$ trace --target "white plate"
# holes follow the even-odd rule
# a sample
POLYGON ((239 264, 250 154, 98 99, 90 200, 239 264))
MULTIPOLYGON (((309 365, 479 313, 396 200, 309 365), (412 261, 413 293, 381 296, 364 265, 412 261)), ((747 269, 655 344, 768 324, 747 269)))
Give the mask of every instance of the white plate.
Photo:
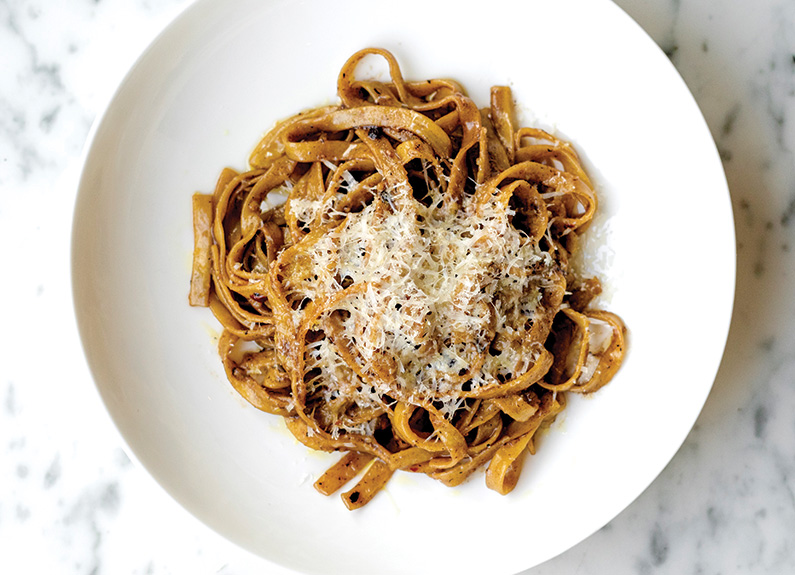
POLYGON ((535 565, 571 547, 615 517, 650 484, 682 444, 707 397, 722 355, 733 302, 735 262, 733 223, 727 187, 713 141, 690 93, 665 56, 633 21, 607 0, 524 1, 456 2, 405 1, 399 4, 356 1, 201 0, 176 19, 133 66, 94 131, 81 180, 74 221, 73 272, 76 311, 87 357, 102 398, 133 455, 184 508, 229 539, 273 561, 309 573, 513 573, 535 565), (313 454, 289 436, 279 418, 259 412, 238 397, 224 378, 213 340, 215 322, 208 310, 188 308, 187 297, 192 244, 190 194, 212 189, 217 174, 226 164, 242 170, 251 148, 274 121, 311 106, 335 101, 336 74, 348 56, 366 45, 392 49, 408 79, 450 77, 461 81, 475 100, 484 106, 491 84, 511 84, 526 121, 535 118, 575 141, 592 170, 602 195, 601 234, 590 246, 609 286, 605 304, 623 317, 630 329, 630 352, 617 378, 592 398, 574 400, 526 466, 518 488, 505 498, 485 488, 482 473, 454 490, 426 478, 401 473, 366 509, 351 513, 338 498, 318 495, 310 484, 336 456, 313 454))

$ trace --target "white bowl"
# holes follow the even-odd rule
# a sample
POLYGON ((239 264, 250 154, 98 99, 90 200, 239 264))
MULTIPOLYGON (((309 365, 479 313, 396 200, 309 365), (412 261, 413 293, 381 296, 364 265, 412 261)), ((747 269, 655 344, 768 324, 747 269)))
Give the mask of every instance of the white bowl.
POLYGON ((515 573, 563 552, 611 520, 651 483, 683 443, 708 394, 722 356, 734 298, 735 244, 728 191, 716 149, 692 96, 665 56, 635 23, 608 0, 419 2, 200 0, 175 20, 135 63, 94 129, 81 180, 74 221, 73 274, 76 312, 87 357, 101 397, 134 456, 182 506, 223 536, 268 559, 306 573, 515 573), (336 456, 312 453, 291 437, 279 418, 252 409, 226 382, 215 347, 216 324, 209 311, 187 306, 192 239, 190 197, 195 190, 209 191, 224 165, 243 170, 250 149, 275 121, 305 108, 336 101, 335 82, 339 67, 356 49, 381 46, 395 53, 407 79, 447 77, 459 80, 478 103, 485 106, 491 84, 511 84, 525 122, 537 122, 573 140, 597 181, 602 211, 587 247, 608 288, 602 304, 621 315, 629 328, 629 353, 617 378, 591 398, 575 398, 527 463, 517 489, 503 497, 485 488, 482 473, 453 490, 424 477, 400 474, 362 511, 348 512, 337 497, 319 496, 310 484, 336 456))

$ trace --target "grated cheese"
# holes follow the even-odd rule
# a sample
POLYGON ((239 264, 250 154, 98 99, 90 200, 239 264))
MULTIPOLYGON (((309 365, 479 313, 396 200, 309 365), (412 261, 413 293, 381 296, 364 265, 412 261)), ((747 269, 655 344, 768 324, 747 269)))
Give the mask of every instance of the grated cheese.
MULTIPOLYGON (((333 319, 341 325, 340 337, 327 337, 307 347, 306 370, 320 373, 309 382, 308 393, 323 393, 327 401, 343 396, 362 408, 382 406, 390 399, 419 397, 435 401, 443 414, 449 418, 464 401, 454 393, 465 385, 472 389, 527 370, 536 360, 510 341, 521 338, 541 301, 547 272, 556 265, 550 255, 510 224, 511 212, 500 208, 481 207, 476 217, 471 200, 455 213, 437 208, 442 192, 431 189, 431 208, 407 198, 405 190, 387 190, 383 202, 372 202, 359 212, 347 214, 344 224, 322 236, 308 251, 316 272, 301 288, 310 300, 335 295, 347 285, 364 284, 329 310, 321 321, 333 319), (467 373, 492 340, 506 342, 502 349, 487 353, 485 363, 472 373, 467 373), (355 372, 341 357, 345 352, 357 362, 355 372)), ((292 200, 291 207, 302 221, 313 221, 330 208, 319 200, 292 200)), ((355 431, 372 434, 372 429, 361 429, 355 431)))

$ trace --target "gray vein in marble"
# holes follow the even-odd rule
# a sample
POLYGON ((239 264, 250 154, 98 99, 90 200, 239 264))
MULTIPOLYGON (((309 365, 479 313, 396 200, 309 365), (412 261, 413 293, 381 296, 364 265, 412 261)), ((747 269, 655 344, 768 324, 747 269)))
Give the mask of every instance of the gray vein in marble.
POLYGON ((660 47, 669 59, 674 63, 676 63, 676 57, 679 50, 679 43, 677 39, 677 26, 679 21, 681 9, 681 0, 671 0, 670 4, 669 4, 671 12, 669 30, 665 40, 660 45, 660 47))
POLYGON ((785 208, 782 212, 780 218, 780 222, 783 227, 788 227, 792 220, 795 215, 795 197, 792 197, 789 202, 785 208))
POLYGON ((773 459, 776 470, 779 474, 780 481, 785 493, 788 497, 790 509, 795 510, 795 488, 790 478, 791 478, 795 469, 791 458, 792 454, 782 454, 778 449, 773 449, 773 459))
POLYGON ((18 90, 14 92, 8 89, 6 84, 0 85, 0 147, 3 151, 3 167, 0 171, 0 184, 18 180, 26 181, 34 172, 52 170, 62 167, 56 155, 50 153, 38 143, 45 142, 49 136, 62 136, 54 133, 57 128, 74 129, 73 120, 64 125, 60 125, 64 107, 74 107, 76 103, 74 97, 67 88, 62 76, 62 63, 46 59, 41 53, 40 46, 30 36, 27 25, 40 17, 40 9, 31 7, 25 12, 19 3, 3 2, 0 6, 0 26, 9 37, 4 42, 10 46, 9 75, 13 77, 18 90))
POLYGON ((723 510, 718 509, 713 505, 709 505, 706 511, 706 515, 708 528, 708 533, 709 537, 714 539, 726 520, 723 510))
POLYGON ((729 109, 724 118, 717 136, 716 137, 716 144, 721 158, 724 162, 728 162, 732 160, 732 151, 722 143, 732 135, 742 108, 739 102, 729 109))
POLYGON ((119 448, 114 451, 114 459, 116 463, 120 469, 127 469, 133 466, 132 461, 124 450, 119 448))
MULTIPOLYGON (((29 65, 28 69, 32 71, 34 77, 41 80, 42 88, 48 88, 60 92, 64 91, 64 85, 61 79, 60 65, 51 63, 42 63, 36 46, 33 42, 29 41, 20 26, 18 15, 6 4, 4 5, 9 9, 6 18, 6 28, 12 32, 21 42, 28 54, 29 65)), ((29 12, 30 16, 35 19, 37 14, 29 12)))
POLYGON ((15 516, 18 521, 23 523, 29 519, 31 515, 31 511, 28 507, 21 504, 17 504, 15 511, 15 516))
POLYGON ((43 484, 44 489, 50 489, 57 483, 60 478, 62 473, 60 456, 57 453, 44 475, 43 484))
POLYGON ((5 412, 10 416, 15 416, 17 411, 16 398, 16 391, 13 383, 9 382, 7 386, 6 391, 4 403, 5 412))
POLYGON ((87 487, 77 501, 62 519, 62 524, 70 531, 77 530, 84 536, 88 536, 90 543, 90 561, 86 567, 82 564, 74 565, 77 569, 89 574, 94 574, 102 572, 102 560, 101 553, 105 532, 102 527, 104 516, 116 516, 121 503, 120 488, 116 480, 87 487))
POLYGON ((770 415, 768 407, 764 405, 759 405, 754 412, 754 437, 764 440, 765 438, 767 425, 770 418, 770 415))
POLYGON ((769 78, 767 82, 766 96, 769 114, 773 121, 776 141, 783 151, 790 152, 792 148, 787 139, 785 130, 789 122, 788 114, 790 99, 795 93, 795 60, 793 54, 795 47, 792 40, 795 36, 795 24, 780 7, 773 12, 773 32, 772 36, 773 48, 769 64, 769 78))
POLYGON ((27 442, 25 436, 21 436, 10 440, 7 445, 7 450, 12 451, 22 449, 26 446, 27 442))
POLYGON ((651 564, 656 567, 661 565, 666 562, 669 552, 669 544, 667 536, 659 524, 656 524, 652 532, 650 542, 651 564))

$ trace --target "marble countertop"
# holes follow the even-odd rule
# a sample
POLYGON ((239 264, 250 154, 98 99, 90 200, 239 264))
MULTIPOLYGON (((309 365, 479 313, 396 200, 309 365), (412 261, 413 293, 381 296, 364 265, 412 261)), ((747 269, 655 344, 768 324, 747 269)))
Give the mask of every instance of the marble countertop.
MULTIPOLYGON (((0 573, 150 574, 276 574, 288 572, 247 554, 205 528, 167 496, 143 470, 132 464, 94 389, 76 336, 69 285, 69 236, 82 148, 92 123, 132 61, 159 30, 188 4, 188 0, 103 0, 60 3, 44 0, 5 0, 0 3, 0 243, 3 247, 0 313, 4 328, 0 337, 0 573)), ((524 574, 795 574, 795 157, 795 4, 789 0, 616 0, 670 57, 699 103, 721 154, 735 211, 738 256, 736 304, 725 356, 706 406, 682 448, 653 484, 628 508, 601 530, 565 553, 524 574)), ((709 286, 693 286, 694 297, 709 297, 709 286)), ((694 245, 696 251, 708 253, 710 245, 694 245)))

